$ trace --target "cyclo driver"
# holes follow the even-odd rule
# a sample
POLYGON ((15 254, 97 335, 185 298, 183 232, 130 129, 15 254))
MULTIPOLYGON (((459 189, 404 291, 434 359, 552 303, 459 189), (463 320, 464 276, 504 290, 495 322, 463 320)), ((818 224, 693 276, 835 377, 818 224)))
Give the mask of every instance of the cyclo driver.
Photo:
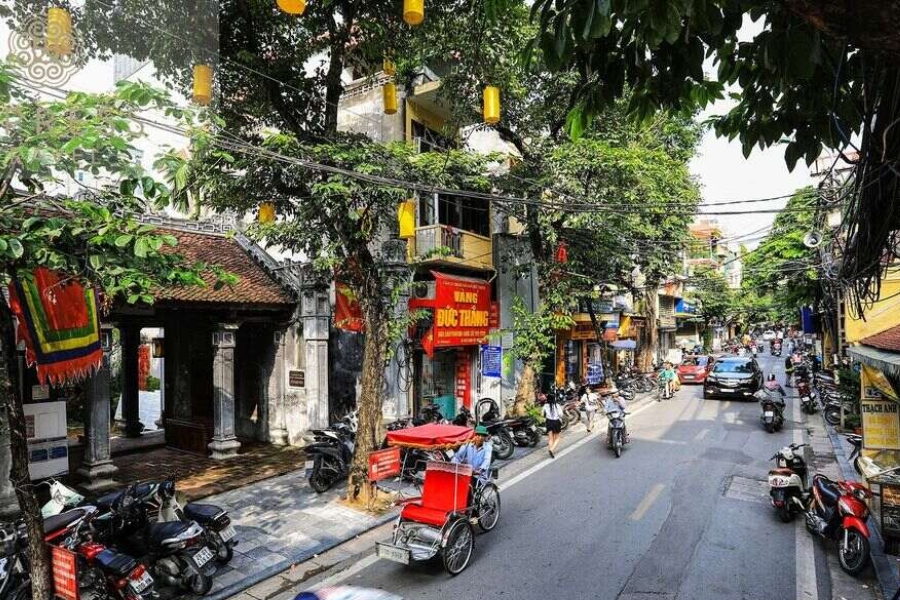
POLYGON ((474 431, 474 435, 471 441, 461 446, 453 457, 452 462, 458 464, 465 464, 471 466, 475 475, 480 482, 490 481, 490 469, 492 458, 492 445, 487 427, 479 424, 474 431))

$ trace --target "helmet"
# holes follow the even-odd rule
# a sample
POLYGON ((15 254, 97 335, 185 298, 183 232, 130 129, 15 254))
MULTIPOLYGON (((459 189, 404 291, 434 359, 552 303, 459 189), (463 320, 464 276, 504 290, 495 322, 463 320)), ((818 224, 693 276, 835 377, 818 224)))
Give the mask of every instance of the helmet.
POLYGON ((768 376, 768 380, 771 381, 775 381, 776 379, 775 374, 771 374, 768 376))

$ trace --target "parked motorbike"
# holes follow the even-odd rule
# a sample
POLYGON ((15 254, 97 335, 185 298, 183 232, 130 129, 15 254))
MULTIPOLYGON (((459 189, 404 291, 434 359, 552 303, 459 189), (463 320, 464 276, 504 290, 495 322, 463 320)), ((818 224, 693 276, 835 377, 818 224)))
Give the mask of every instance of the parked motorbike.
POLYGON ((797 381, 797 389, 801 404, 801 410, 809 414, 815 413, 817 409, 817 404, 815 398, 812 393, 808 379, 800 378, 797 381))
POLYGON ((768 480, 772 505, 778 512, 779 518, 784 522, 790 522, 796 513, 805 512, 808 495, 808 469, 801 450, 807 444, 790 444, 771 457, 776 462, 776 468, 769 471, 768 480))
POLYGON ((12 524, 8 523, 0 525, 0 598, 12 600, 30 600, 30 571, 27 558, 27 535, 23 524, 12 524))
POLYGON ((91 521, 97 517, 99 510, 94 510, 92 506, 90 513, 74 525, 66 529, 67 535, 60 545, 76 554, 78 561, 78 578, 79 596, 86 599, 107 600, 147 600, 157 598, 156 584, 149 570, 133 557, 110 548, 94 539, 91 521))
POLYGON ((813 479, 812 491, 806 513, 806 526, 809 531, 824 538, 836 541, 839 547, 839 561, 842 569, 852 576, 857 576, 863 571, 871 559, 869 538, 870 534, 866 521, 869 514, 868 499, 872 497, 871 492, 861 483, 849 481, 833 481, 818 473, 813 479))
MULTIPOLYGON (((513 455, 515 447, 514 440, 504 421, 500 420, 492 420, 490 421, 482 421, 482 425, 486 427, 491 437, 491 442, 493 450, 493 456, 501 460, 507 460, 513 455)), ((474 418, 471 412, 467 407, 463 406, 452 424, 464 426, 474 426, 475 422, 474 418)))
POLYGON ((628 443, 624 418, 628 413, 620 409, 613 409, 605 412, 608 422, 608 436, 607 434, 608 445, 614 452, 618 459, 621 455, 625 444, 628 443))
POLYGON ((863 438, 861 435, 853 434, 847 434, 844 436, 853 447, 851 454, 848 460, 851 463, 858 474, 862 474, 863 472, 860 466, 859 461, 861 457, 863 438))
POLYGON ((419 414, 419 418, 423 424, 428 423, 446 423, 447 421, 440 409, 440 406, 434 403, 422 405, 419 414))
POLYGON ((307 458, 305 463, 306 475, 312 488, 318 493, 323 493, 332 487, 335 483, 348 475, 355 445, 355 435, 345 423, 337 423, 332 428, 312 431, 314 442, 305 448, 307 458))
POLYGON ((110 512, 93 520, 97 541, 110 544, 132 556, 140 557, 149 565, 153 577, 164 586, 175 587, 195 595, 205 595, 212 588, 212 576, 215 571, 215 553, 207 541, 206 531, 195 522, 154 522, 149 518, 147 508, 140 500, 137 490, 137 486, 133 484, 120 494, 110 508, 110 512))
POLYGON ((760 419, 768 433, 773 433, 782 429, 784 422, 783 412, 785 405, 784 401, 777 392, 774 393, 764 389, 757 391, 755 397, 760 401, 761 407, 761 414, 760 419))

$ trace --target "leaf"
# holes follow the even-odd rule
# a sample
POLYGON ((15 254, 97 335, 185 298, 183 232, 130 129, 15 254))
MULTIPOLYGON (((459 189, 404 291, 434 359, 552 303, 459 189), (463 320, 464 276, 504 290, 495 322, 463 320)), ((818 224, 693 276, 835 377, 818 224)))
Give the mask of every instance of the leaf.
POLYGON ((101 268, 105 261, 103 255, 93 254, 89 256, 89 264, 95 271, 101 268))
POLYGON ((187 182, 189 171, 189 164, 185 162, 176 170, 174 178, 175 182, 175 189, 180 190, 184 189, 187 184, 187 182))
POLYGON ((17 259, 21 258, 24 254, 24 248, 22 244, 18 239, 14 238, 10 238, 8 242, 8 248, 9 254, 13 259, 17 259))
POLYGON ((146 258, 148 253, 148 244, 146 238, 139 238, 136 242, 134 248, 134 255, 140 258, 146 258))
POLYGON ((134 236, 127 234, 123 234, 116 238, 115 243, 117 247, 123 248, 130 244, 134 236))

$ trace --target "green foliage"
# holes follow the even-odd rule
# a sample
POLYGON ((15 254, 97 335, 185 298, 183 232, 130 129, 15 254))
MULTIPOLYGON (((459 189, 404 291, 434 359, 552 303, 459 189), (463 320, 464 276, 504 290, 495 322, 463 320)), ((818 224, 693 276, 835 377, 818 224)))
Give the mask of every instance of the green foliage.
POLYGON ((740 139, 745 156, 756 146, 769 147, 786 138, 785 159, 791 169, 800 158, 811 164, 825 147, 838 147, 852 133, 860 130, 863 114, 856 106, 856 98, 862 97, 864 57, 852 51, 842 58, 845 41, 826 37, 783 4, 756 0, 745 2, 709 2, 705 0, 604 0, 580 2, 537 1, 533 4, 532 15, 540 30, 525 54, 539 49, 548 68, 566 73, 580 72, 579 86, 571 104, 571 119, 587 122, 621 98, 629 97, 628 113, 639 122, 648 122, 659 109, 695 111, 723 97, 730 86, 740 86, 741 93, 732 96, 737 103, 724 115, 711 119, 719 135, 740 139), (748 20, 757 21, 752 37, 737 34, 748 20), (703 72, 709 58, 718 67, 714 78, 703 72), (835 82, 836 65, 842 60, 839 83, 835 82))
POLYGON ((699 312, 707 324, 714 320, 726 322, 735 312, 735 300, 733 292, 728 286, 725 276, 716 269, 708 266, 701 266, 696 269, 692 277, 691 285, 694 289, 693 296, 699 303, 699 312))
POLYGON ((59 101, 38 101, 25 94, 14 66, 0 62, 0 97, 9 99, 0 106, 0 256, 5 276, 25 276, 36 266, 46 267, 99 286, 109 300, 120 298, 130 303, 153 301, 153 291, 161 286, 205 285, 204 273, 215 274, 216 286, 234 282, 234 278, 216 267, 202 264, 186 265, 175 249, 176 237, 137 222, 133 215, 144 211, 147 200, 156 201, 169 195, 169 189, 152 178, 137 164, 135 143, 144 136, 135 123, 135 118, 145 109, 152 108, 173 117, 180 113, 163 93, 138 83, 120 84, 112 94, 73 93, 59 101), (79 200, 57 195, 61 181, 75 181, 78 170, 92 172, 102 183, 95 187, 82 187, 79 200))
POLYGON ((786 320, 792 322, 799 306, 813 303, 818 285, 818 273, 816 267, 819 263, 819 250, 806 247, 803 240, 807 233, 815 228, 815 217, 816 197, 812 188, 805 188, 797 191, 787 204, 785 209, 776 216, 772 229, 756 249, 745 255, 742 288, 763 295, 771 295, 771 302, 776 306, 779 316, 789 316, 786 320))
POLYGON ((160 390, 160 379, 152 375, 148 375, 146 382, 146 391, 150 392, 154 392, 160 390))
POLYGON ((552 304, 546 298, 536 311, 529 310, 525 305, 521 297, 516 296, 512 304, 514 343, 513 347, 506 355, 509 360, 519 360, 532 364, 540 364, 543 359, 555 351, 555 330, 566 330, 573 326, 574 322, 568 314, 556 312, 551 308, 552 304))

